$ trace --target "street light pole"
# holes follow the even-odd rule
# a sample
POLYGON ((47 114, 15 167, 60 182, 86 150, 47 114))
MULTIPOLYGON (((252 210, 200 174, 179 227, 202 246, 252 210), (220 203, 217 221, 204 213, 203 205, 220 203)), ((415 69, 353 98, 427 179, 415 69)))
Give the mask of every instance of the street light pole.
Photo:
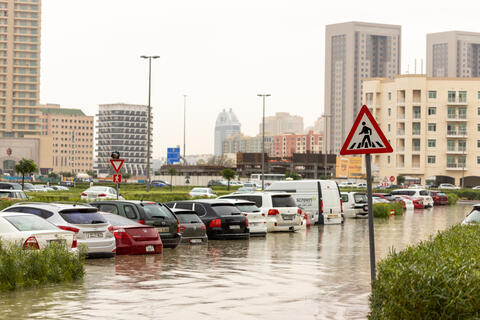
POLYGON ((327 176, 327 157, 328 151, 327 153, 328 147, 328 142, 327 138, 328 134, 328 118, 330 118, 333 116, 331 115, 324 114, 325 120, 325 126, 324 133, 325 145, 324 164, 324 170, 325 180, 327 176))
POLYGON ((262 173, 262 190, 264 190, 265 184, 264 180, 265 160, 265 148, 264 143, 265 135, 264 130, 265 132, 265 98, 271 96, 270 94, 257 94, 257 96, 262 97, 263 101, 263 108, 262 127, 262 173))
POLYGON ((187 95, 184 95, 184 128, 183 133, 184 137, 183 142, 183 153, 184 165, 186 165, 186 145, 186 101, 187 95))
POLYGON ((148 193, 150 190, 150 172, 151 150, 150 146, 151 142, 151 60, 154 59, 161 58, 158 56, 141 56, 142 59, 148 59, 149 64, 148 85, 148 95, 147 118, 147 162, 146 169, 147 173, 146 190, 148 193))
MULTIPOLYGON (((462 181, 461 186, 463 190, 465 186, 464 180, 465 178, 465 172, 466 160, 466 156, 465 154, 466 150, 467 140, 464 140, 465 144, 463 147, 462 153, 463 155, 463 159, 462 176, 462 181)), ((463 132, 463 136, 465 137, 466 133, 467 132, 463 132)))

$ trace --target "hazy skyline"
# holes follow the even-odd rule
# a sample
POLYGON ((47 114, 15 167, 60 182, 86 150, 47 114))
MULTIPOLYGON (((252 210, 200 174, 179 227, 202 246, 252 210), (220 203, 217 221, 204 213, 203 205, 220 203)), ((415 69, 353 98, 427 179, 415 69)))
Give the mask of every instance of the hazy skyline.
POLYGON ((302 0, 293 1, 271 0, 260 1, 182 0, 175 1, 143 0, 137 1, 105 0, 99 1, 43 0, 42 10, 41 103, 58 103, 65 107, 82 108, 89 116, 98 113, 98 104, 122 102, 137 104, 147 104, 147 63, 140 55, 161 55, 160 59, 152 62, 152 102, 154 119, 154 159, 165 155, 167 146, 183 145, 183 94, 187 94, 187 154, 213 153, 214 125, 217 115, 222 109, 232 108, 242 125, 242 132, 248 135, 257 135, 261 116, 261 102, 256 93, 268 93, 266 116, 281 111, 303 116, 305 126, 309 126, 323 113, 324 95, 324 55, 325 25, 349 21, 397 24, 402 26, 402 74, 410 64, 410 74, 416 57, 418 74, 420 70, 420 59, 425 59, 426 33, 456 30, 480 32, 476 8, 480 6, 470 1, 456 2, 456 11, 449 5, 431 1, 394 3, 382 1, 337 1, 328 3, 302 0))

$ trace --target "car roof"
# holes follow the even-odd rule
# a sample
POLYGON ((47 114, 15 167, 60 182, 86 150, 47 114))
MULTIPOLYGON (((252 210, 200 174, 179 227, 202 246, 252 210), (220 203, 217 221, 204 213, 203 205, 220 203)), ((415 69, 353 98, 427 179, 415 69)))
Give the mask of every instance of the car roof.
POLYGON ((258 196, 269 195, 290 195, 290 194, 285 192, 279 191, 271 191, 265 190, 267 191, 257 191, 245 193, 237 194, 232 193, 224 196, 246 196, 254 195, 258 196))
POLYGON ((102 200, 94 201, 90 202, 93 204, 97 203, 101 204, 112 203, 123 203, 142 204, 157 204, 158 202, 147 200, 149 201, 137 200, 116 200, 113 199, 109 200, 102 200))
POLYGON ((172 201, 169 203, 193 203, 212 204, 232 204, 231 202, 226 199, 199 199, 197 200, 188 200, 172 201))
POLYGON ((65 203, 58 203, 52 202, 48 203, 42 202, 19 202, 12 205, 13 206, 26 206, 45 207, 54 208, 58 210, 68 209, 75 208, 85 208, 90 209, 94 207, 92 207, 87 204, 77 203, 79 204, 71 203, 73 204, 65 203))
POLYGON ((240 199, 233 199, 227 198, 229 199, 222 199, 228 201, 231 203, 236 204, 254 204, 256 203, 248 200, 240 199))
POLYGON ((2 212, 0 216, 2 217, 15 216, 32 216, 32 215, 28 213, 12 212, 2 212))
POLYGON ((15 192, 22 191, 24 190, 14 189, 0 189, 1 192, 15 192))

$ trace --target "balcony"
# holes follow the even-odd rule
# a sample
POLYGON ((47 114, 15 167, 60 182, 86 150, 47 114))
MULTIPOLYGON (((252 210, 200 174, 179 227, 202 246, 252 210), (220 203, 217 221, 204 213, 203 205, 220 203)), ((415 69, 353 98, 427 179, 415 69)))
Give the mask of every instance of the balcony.
POLYGON ((448 105, 454 105, 452 106, 459 105, 467 105, 467 103, 466 99, 463 99, 459 98, 457 99, 448 99, 447 104, 448 105))
POLYGON ((465 130, 448 130, 447 133, 447 137, 458 138, 463 138, 467 137, 467 131, 465 130))
POLYGON ((403 129, 397 129, 397 135, 405 135, 405 130, 403 129))
POLYGON ((400 146, 396 148, 395 151, 398 152, 404 152, 405 151, 405 147, 404 146, 400 146))
POLYGON ((404 121, 405 119, 405 115, 404 113, 402 114, 398 114, 397 117, 397 121, 404 121))
POLYGON ((412 135, 420 135, 421 134, 420 130, 413 130, 412 133, 412 135))
POLYGON ((420 152, 420 146, 418 145, 413 145, 412 147, 412 151, 415 152, 420 152))
POLYGON ((460 171, 464 170, 467 171, 467 166, 462 163, 447 163, 446 168, 446 170, 460 171))
POLYGON ((449 154, 466 154, 467 152, 466 148, 464 147, 459 147, 457 148, 447 148, 447 149, 446 153, 449 154))
POLYGON ((447 119, 447 121, 464 122, 468 121, 467 120, 467 118, 466 114, 457 114, 459 115, 453 114, 448 114, 447 119))

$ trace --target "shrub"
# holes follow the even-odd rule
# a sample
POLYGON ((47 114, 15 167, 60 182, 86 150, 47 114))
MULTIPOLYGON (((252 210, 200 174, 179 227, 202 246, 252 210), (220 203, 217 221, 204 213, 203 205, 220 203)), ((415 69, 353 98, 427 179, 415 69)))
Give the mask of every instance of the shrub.
POLYGON ((390 216, 391 214, 391 210, 394 210, 396 216, 397 215, 402 215, 403 213, 403 207, 398 203, 375 203, 377 204, 373 204, 373 216, 377 218, 386 218, 390 216))
POLYGON ((46 248, 41 250, 24 250, 17 245, 12 245, 4 243, 0 243, 0 291, 9 291, 53 283, 82 279, 84 275, 84 253, 78 254, 69 252, 64 246, 57 244, 53 244, 46 248))
POLYGON ((383 259, 377 266, 377 275, 370 298, 370 310, 369 319, 388 319, 392 320, 401 319, 478 319, 480 315, 480 249, 480 226, 476 225, 470 226, 457 225, 446 231, 440 232, 434 237, 399 252, 391 251, 387 258, 383 259))
POLYGON ((457 194, 453 193, 448 193, 446 194, 448 198, 448 205, 452 205, 456 204, 459 198, 459 196, 457 194))

